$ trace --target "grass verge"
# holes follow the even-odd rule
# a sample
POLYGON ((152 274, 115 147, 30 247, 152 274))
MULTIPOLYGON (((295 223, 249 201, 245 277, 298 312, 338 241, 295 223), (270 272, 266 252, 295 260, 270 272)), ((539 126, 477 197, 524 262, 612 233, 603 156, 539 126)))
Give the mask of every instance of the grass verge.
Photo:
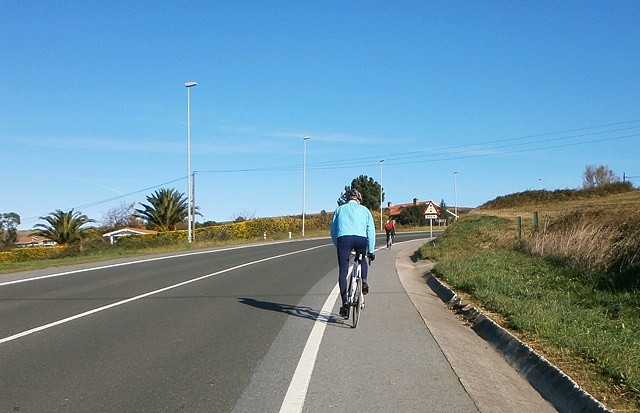
POLYGON ((466 294, 468 299, 479 307, 499 315, 497 321, 535 348, 569 375, 585 389, 614 411, 640 412, 640 296, 637 291, 626 291, 597 289, 587 280, 592 278, 581 271, 548 258, 530 254, 520 249, 516 241, 514 220, 495 216, 470 215, 456 223, 435 243, 431 243, 421 248, 421 256, 438 262, 436 273, 455 290, 466 294))

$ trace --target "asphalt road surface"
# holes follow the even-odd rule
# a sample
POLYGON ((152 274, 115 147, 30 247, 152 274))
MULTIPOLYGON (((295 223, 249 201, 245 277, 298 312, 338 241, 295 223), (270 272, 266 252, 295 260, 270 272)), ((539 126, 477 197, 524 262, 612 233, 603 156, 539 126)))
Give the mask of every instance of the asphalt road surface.
MULTIPOLYGON (((370 293, 357 330, 352 328, 339 316, 336 289, 337 271, 335 250, 327 238, 208 250, 14 274, 0 275, 0 412, 319 412, 352 410, 366 412, 478 412, 478 408, 462 384, 398 279, 395 250, 379 250, 370 272, 370 293)), ((429 236, 424 233, 398 234, 396 243, 429 236)))

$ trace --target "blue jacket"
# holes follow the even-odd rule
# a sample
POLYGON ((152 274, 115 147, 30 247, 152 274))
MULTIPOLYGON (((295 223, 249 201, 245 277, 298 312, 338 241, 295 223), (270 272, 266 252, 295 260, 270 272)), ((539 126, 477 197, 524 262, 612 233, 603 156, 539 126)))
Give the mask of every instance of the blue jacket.
POLYGON ((375 227, 371 212, 365 207, 361 205, 353 199, 346 204, 341 205, 335 210, 331 226, 331 235, 333 243, 337 246, 337 239, 342 236, 352 235, 366 237, 368 241, 368 252, 373 253, 375 249, 375 227))

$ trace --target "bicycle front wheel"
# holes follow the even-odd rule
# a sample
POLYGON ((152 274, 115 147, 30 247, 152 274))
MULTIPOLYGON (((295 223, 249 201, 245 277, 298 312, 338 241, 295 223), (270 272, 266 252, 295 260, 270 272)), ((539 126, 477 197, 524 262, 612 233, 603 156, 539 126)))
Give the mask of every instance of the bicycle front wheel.
POLYGON ((356 328, 358 324, 361 310, 363 297, 362 290, 362 278, 358 277, 356 281, 355 291, 352 304, 352 328, 356 328))

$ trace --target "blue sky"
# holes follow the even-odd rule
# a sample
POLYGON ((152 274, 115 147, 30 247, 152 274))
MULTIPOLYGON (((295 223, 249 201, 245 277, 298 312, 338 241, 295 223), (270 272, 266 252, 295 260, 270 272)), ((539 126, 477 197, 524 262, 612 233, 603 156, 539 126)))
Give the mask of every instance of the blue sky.
POLYGON ((0 143, 3 153, 1 212, 18 212, 25 230, 56 209, 75 209, 100 222, 107 211, 124 203, 141 202, 159 187, 187 191, 187 93, 183 82, 196 81, 199 85, 191 90, 191 159, 196 178, 196 200, 205 220, 225 221, 240 215, 262 217, 298 214, 303 210, 303 135, 312 137, 307 143, 306 212, 332 211, 343 188, 361 174, 383 183, 386 202, 406 203, 415 198, 475 207, 500 195, 532 189, 579 188, 586 165, 606 165, 618 175, 640 177, 640 1, 306 1, 240 2, 0 1, 0 143))

